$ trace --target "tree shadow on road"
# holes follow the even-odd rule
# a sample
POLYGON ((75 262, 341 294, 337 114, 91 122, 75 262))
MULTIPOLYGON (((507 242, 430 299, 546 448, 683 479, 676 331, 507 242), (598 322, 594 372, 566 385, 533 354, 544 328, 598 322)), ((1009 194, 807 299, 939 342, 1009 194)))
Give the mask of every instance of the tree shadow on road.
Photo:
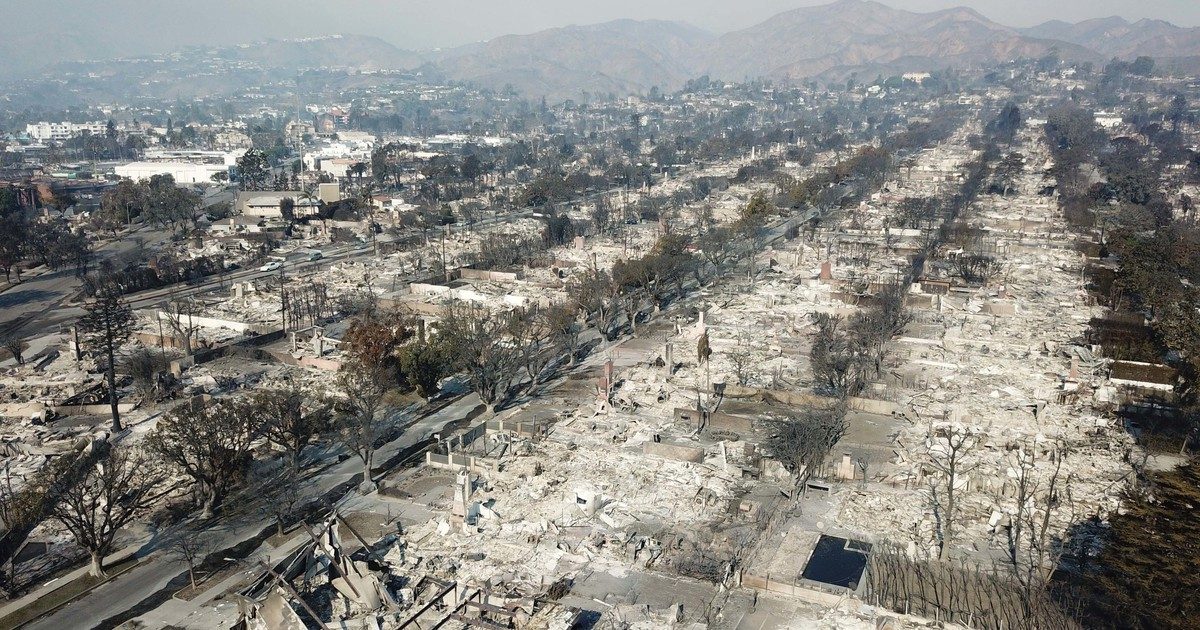
POLYGON ((38 289, 31 289, 23 290, 16 288, 0 294, 0 309, 16 307, 40 300, 46 300, 61 297, 60 293, 38 289))

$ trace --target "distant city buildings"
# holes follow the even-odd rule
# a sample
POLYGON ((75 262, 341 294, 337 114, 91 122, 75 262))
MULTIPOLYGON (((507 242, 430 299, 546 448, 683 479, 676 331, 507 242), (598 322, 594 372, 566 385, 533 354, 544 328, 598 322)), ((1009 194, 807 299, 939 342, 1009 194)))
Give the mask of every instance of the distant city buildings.
POLYGON ((27 124, 26 129, 27 135, 32 139, 39 142, 54 141, 59 142, 87 134, 94 135, 103 135, 106 131, 107 124, 103 122, 92 122, 82 123, 60 122, 55 123, 47 122, 40 122, 35 124, 27 124))

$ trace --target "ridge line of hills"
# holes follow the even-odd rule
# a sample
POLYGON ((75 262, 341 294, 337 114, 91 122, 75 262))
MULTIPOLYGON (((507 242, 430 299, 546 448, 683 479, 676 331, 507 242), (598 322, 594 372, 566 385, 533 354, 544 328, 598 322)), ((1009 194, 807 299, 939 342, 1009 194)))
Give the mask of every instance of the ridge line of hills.
MULTIPOLYGON (((1200 60, 1200 28, 1183 28, 1161 20, 1144 19, 1133 22, 1117 17, 1093 19, 1072 23, 1054 20, 1029 28, 1012 28, 993 21, 970 8, 960 7, 925 13, 896 9, 871 0, 840 0, 831 4, 787 10, 749 28, 715 35, 682 22, 626 19, 597 24, 558 27, 524 35, 508 35, 459 47, 430 51, 406 51, 376 37, 348 35, 291 40, 273 40, 226 48, 193 47, 159 56, 179 60, 192 56, 285 71, 319 67, 361 70, 417 70, 430 77, 462 81, 494 89, 512 87, 523 94, 565 98, 590 94, 645 92, 652 87, 675 89, 689 79, 705 75, 724 80, 763 78, 791 82, 814 78, 841 78, 853 72, 868 76, 996 63, 1020 57, 1037 58, 1055 53, 1065 61, 1089 61, 1100 65, 1112 57, 1131 58, 1144 55, 1163 60, 1200 60)), ((0 57, 16 58, 1 43, 0 57)), ((59 68, 79 68, 85 65, 67 62, 59 68)))

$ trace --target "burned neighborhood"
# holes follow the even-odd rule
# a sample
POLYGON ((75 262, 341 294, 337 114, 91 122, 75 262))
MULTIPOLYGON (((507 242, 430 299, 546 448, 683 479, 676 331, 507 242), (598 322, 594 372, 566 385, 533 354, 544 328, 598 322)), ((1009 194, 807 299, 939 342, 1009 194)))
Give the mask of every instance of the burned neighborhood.
POLYGON ((644 629, 1193 628, 1198 609, 1200 449, 1200 108, 1200 28, 1117 18, 1010 28, 963 7, 927 13, 846 0, 769 16, 715 33, 653 18, 557 28, 450 48, 404 49, 367 34, 224 40, 38 60, 15 53, 0 108, 0 416, 0 628, 644 629))

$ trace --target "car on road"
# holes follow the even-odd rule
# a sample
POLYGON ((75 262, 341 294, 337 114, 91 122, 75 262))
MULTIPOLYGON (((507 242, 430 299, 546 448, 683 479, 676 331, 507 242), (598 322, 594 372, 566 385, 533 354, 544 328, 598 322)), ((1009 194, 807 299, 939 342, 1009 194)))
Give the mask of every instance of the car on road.
POLYGON ((260 267, 258 271, 265 272, 269 272, 277 270, 283 267, 283 263, 278 261, 272 261, 260 267))
POLYGON ((323 257, 322 252, 312 252, 307 256, 307 261, 314 262, 322 259, 323 257))

